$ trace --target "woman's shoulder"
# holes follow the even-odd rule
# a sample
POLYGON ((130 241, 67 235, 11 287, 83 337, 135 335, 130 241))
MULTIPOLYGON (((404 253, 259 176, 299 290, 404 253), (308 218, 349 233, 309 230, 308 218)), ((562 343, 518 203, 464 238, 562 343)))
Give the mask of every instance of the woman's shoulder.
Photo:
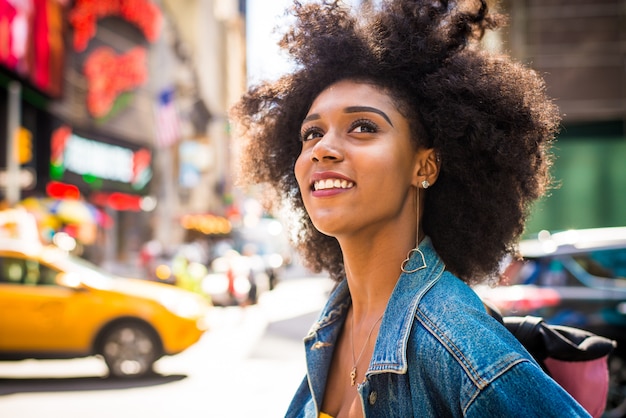
POLYGON ((536 364, 532 357, 513 335, 499 322, 489 314, 479 297, 468 285, 449 273, 444 273, 440 280, 422 297, 416 311, 414 325, 410 338, 417 347, 430 346, 432 351, 444 359, 450 359, 452 367, 460 366, 474 381, 489 381, 519 362, 529 362, 536 364))
POLYGON ((491 337, 501 343, 510 344, 519 344, 515 338, 499 321, 492 317, 476 292, 467 284, 446 270, 440 278, 420 299, 416 312, 416 318, 418 322, 425 322, 438 331, 455 339, 468 337, 470 341, 474 340, 473 336, 491 337))
POLYGON ((450 315, 456 315, 460 313, 477 311, 480 314, 472 319, 480 321, 489 316, 487 311, 482 301, 478 295, 469 285, 447 270, 444 270, 438 280, 425 292, 421 298, 418 308, 429 313, 434 316, 441 317, 443 321, 450 315), (483 313, 487 314, 483 319, 483 313))

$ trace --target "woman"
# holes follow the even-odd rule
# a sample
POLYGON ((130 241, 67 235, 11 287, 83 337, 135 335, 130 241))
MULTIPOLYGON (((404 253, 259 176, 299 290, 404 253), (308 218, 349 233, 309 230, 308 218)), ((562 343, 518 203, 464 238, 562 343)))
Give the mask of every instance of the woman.
POLYGON ((497 275, 499 261, 512 250, 522 231, 529 204, 543 193, 550 180, 548 147, 558 124, 557 110, 545 95, 541 79, 533 72, 503 56, 481 51, 478 42, 485 30, 497 27, 499 17, 489 13, 485 1, 458 2, 397 0, 363 8, 352 14, 335 1, 293 6, 296 21, 280 43, 295 59, 297 69, 280 79, 251 88, 232 111, 241 131, 243 173, 250 182, 266 184, 292 216, 296 244, 313 271, 326 270, 338 283, 305 341, 308 371, 287 412, 288 417, 533 416, 587 416, 586 412, 560 387, 545 374, 513 336, 489 315, 469 285, 497 275))

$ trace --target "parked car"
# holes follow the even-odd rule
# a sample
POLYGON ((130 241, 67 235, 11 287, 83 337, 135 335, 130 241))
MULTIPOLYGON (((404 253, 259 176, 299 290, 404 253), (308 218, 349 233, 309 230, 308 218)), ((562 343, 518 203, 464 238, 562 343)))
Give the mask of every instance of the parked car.
POLYGON ((519 316, 532 315, 543 317, 548 323, 582 328, 617 341, 617 346, 609 361, 611 383, 608 409, 620 408, 626 416, 626 227, 571 230, 555 233, 541 232, 536 239, 521 240, 519 248, 523 260, 512 260, 505 264, 506 282, 497 287, 479 286, 475 288, 479 296, 499 309, 502 314, 519 316))
POLYGON ((71 255, 57 248, 10 240, 0 240, 0 360, 75 358, 96 355, 104 359, 112 377, 138 377, 150 373, 155 362, 163 356, 180 353, 198 341, 208 327, 207 316, 210 306, 201 296, 169 285, 113 276, 83 259, 71 255))

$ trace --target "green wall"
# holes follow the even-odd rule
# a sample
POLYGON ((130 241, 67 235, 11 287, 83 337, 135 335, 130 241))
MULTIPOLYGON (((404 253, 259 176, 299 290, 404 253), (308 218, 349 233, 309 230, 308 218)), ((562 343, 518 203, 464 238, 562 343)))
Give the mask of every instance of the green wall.
POLYGON ((526 229, 527 236, 544 229, 553 231, 574 228, 590 228, 612 226, 626 226, 626 137, 587 137, 565 138, 557 140, 554 150, 556 158, 552 173, 558 188, 551 190, 550 195, 538 202, 534 207, 526 229))

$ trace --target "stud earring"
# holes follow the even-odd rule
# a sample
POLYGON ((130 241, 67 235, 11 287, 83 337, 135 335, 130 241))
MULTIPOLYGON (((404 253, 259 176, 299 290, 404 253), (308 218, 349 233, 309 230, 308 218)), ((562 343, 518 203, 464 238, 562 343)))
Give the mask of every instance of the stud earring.
POLYGON ((421 182, 422 187, 425 189, 427 189, 430 185, 430 183, 426 180, 425 180, 421 182))

